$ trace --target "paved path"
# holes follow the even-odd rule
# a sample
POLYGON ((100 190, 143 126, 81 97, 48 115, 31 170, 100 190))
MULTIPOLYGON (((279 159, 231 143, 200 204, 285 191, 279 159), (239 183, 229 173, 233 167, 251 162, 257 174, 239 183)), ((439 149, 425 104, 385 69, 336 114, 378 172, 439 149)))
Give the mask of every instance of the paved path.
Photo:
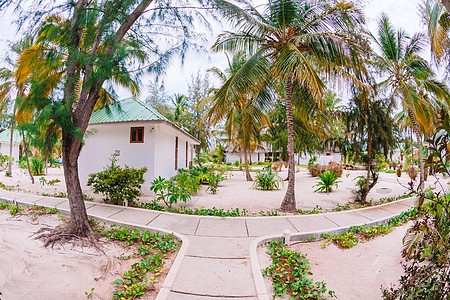
MULTIPOLYGON (((289 228, 293 240, 319 235, 323 232, 339 233, 354 225, 374 224, 384 222, 413 206, 414 198, 408 198, 402 200, 374 207, 336 213, 297 216, 259 217, 216 217, 183 215, 152 211, 141 209, 115 206, 90 202, 85 202, 88 214, 98 219, 152 229, 161 229, 176 233, 188 242, 179 256, 178 261, 171 271, 172 282, 166 288, 166 293, 157 299, 181 300, 200 299, 268 299, 267 292, 261 281, 257 262, 251 246, 254 241, 260 241, 269 236, 279 236, 289 228)), ((69 212, 68 200, 64 198, 56 198, 17 193, 0 190, 0 200, 16 201, 20 204, 33 204, 54 207, 63 212, 69 212)))

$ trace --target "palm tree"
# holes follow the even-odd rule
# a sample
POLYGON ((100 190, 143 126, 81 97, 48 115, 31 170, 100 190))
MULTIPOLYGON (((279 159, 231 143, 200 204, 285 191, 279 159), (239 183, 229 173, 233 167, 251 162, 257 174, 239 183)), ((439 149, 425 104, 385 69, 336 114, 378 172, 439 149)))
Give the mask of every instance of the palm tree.
MULTIPOLYGON (((29 84, 28 80, 21 80, 19 69, 17 65, 17 62, 8 57, 5 61, 12 67, 8 69, 7 67, 0 68, 0 80, 2 83, 0 86, 0 106, 2 111, 6 111, 11 105, 13 108, 10 125, 10 144, 9 155, 8 172, 9 176, 12 176, 12 158, 13 142, 14 130, 16 123, 19 119, 24 117, 25 112, 18 110, 18 102, 22 101, 25 96, 26 90, 29 84), (14 100, 11 94, 15 92, 14 100)), ((33 43, 33 40, 31 36, 26 36, 25 38, 11 45, 11 50, 14 54, 19 55, 33 43)), ((33 185, 34 183, 34 179, 29 168, 28 169, 33 185)), ((27 159, 27 165, 29 165, 28 158, 27 159)))
POLYGON ((285 85, 285 97, 288 133, 288 158, 289 162, 288 177, 289 181, 286 194, 281 205, 281 211, 294 211, 296 206, 295 193, 294 132, 293 112, 292 108, 293 86, 306 87, 316 100, 318 107, 326 89, 324 82, 319 76, 322 72, 331 79, 344 78, 354 81, 360 79, 360 75, 366 72, 359 56, 363 49, 360 43, 355 39, 356 31, 364 21, 362 13, 354 4, 347 2, 334 2, 323 0, 314 1, 306 0, 274 0, 265 5, 265 13, 260 13, 256 8, 252 8, 245 12, 233 15, 233 19, 238 28, 237 32, 226 32, 220 35, 213 47, 213 51, 248 51, 254 53, 242 68, 240 74, 223 86, 220 92, 224 94, 233 94, 249 87, 264 87, 272 78, 276 78, 285 85))
POLYGON ((248 160, 248 153, 251 147, 252 141, 260 142, 260 133, 262 128, 270 122, 265 112, 267 105, 267 95, 263 92, 247 87, 240 90, 236 93, 230 94, 225 94, 221 93, 223 87, 238 76, 246 62, 246 56, 244 52, 238 52, 232 59, 228 59, 229 66, 224 73, 216 67, 209 70, 223 81, 223 86, 208 100, 212 102, 211 108, 205 118, 214 125, 225 118, 225 129, 228 135, 230 141, 234 141, 238 143, 240 148, 244 153, 244 161, 247 182, 253 180, 249 171, 248 160))
POLYGON ((433 126, 433 112, 434 108, 432 104, 434 100, 442 100, 449 101, 449 92, 445 84, 439 82, 434 79, 435 74, 425 59, 418 55, 425 45, 423 35, 419 34, 409 37, 401 30, 395 30, 390 23, 389 18, 383 14, 379 22, 378 33, 378 37, 371 36, 380 49, 380 53, 375 57, 374 64, 387 78, 379 84, 379 87, 387 91, 392 102, 396 100, 400 100, 404 110, 408 113, 417 141, 419 150, 420 170, 420 178, 419 189, 423 189, 424 175, 424 160, 422 150, 422 143, 420 126, 429 131, 433 126))
POLYGON ((174 121, 177 123, 184 110, 187 106, 187 99, 185 95, 181 94, 174 94, 172 100, 173 105, 175 106, 174 115, 174 121))
POLYGON ((426 33, 430 42, 430 47, 433 60, 438 66, 444 62, 447 62, 447 67, 444 71, 449 72, 448 67, 450 55, 450 38, 448 34, 450 27, 450 14, 439 1, 431 0, 427 0, 421 8, 422 20, 426 27, 426 33))

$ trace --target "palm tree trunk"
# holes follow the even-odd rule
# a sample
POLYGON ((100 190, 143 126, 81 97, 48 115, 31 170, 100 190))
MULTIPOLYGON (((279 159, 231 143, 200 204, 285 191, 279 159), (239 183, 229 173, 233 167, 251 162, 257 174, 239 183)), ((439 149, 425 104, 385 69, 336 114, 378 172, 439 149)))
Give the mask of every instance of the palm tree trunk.
POLYGON ((244 160, 245 164, 246 180, 249 181, 253 181, 253 180, 249 171, 248 158, 247 153, 248 155, 247 149, 244 149, 244 160))
POLYGON ((422 149, 422 141, 421 139, 419 129, 416 120, 412 111, 409 107, 408 112, 411 118, 413 125, 413 129, 416 135, 418 146, 418 150, 420 166, 420 179, 418 188, 420 192, 421 191, 422 191, 424 187, 424 161, 422 149))
POLYGON ((239 144, 240 157, 239 164, 239 169, 237 170, 242 171, 242 148, 239 144))
POLYGON ((366 188, 367 192, 369 190, 371 169, 371 134, 369 129, 368 134, 367 148, 368 152, 368 168, 367 173, 366 188))
POLYGON ((200 145, 196 145, 196 152, 198 164, 200 166, 202 166, 202 164, 200 160, 200 145))
POLYGON ((296 209, 295 188, 295 173, 294 150, 294 127, 292 105, 292 80, 290 76, 286 83, 286 108, 287 118, 288 140, 288 161, 289 165, 288 170, 288 185, 286 193, 281 205, 280 209, 281 211, 292 212, 296 209))
POLYGON ((12 159, 13 143, 13 139, 15 120, 15 104, 11 123, 10 141, 9 150, 9 155, 8 172, 8 176, 11 177, 12 177, 12 159))
POLYGON ((22 130, 22 134, 24 149, 26 159, 27 167, 29 174, 30 175, 32 184, 34 184, 34 178, 31 171, 29 161, 28 152, 28 148, 25 140, 25 136, 23 131, 22 130))

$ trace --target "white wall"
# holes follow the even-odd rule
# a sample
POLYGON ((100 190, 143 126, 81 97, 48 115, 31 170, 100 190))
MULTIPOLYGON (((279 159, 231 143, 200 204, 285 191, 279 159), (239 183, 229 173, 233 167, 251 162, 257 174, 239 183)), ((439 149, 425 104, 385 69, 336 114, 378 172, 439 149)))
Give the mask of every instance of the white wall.
POLYGON ((167 123, 154 123, 150 122, 131 122, 107 124, 91 125, 87 128, 90 133, 85 136, 85 144, 80 154, 79 163, 79 172, 81 184, 86 187, 87 180, 89 174, 101 171, 105 166, 111 164, 109 159, 116 150, 120 150, 119 161, 120 166, 127 165, 131 167, 139 168, 146 166, 148 169, 144 176, 145 181, 142 190, 145 194, 149 192, 150 183, 154 178, 159 176, 167 178, 174 176, 177 172, 175 169, 175 136, 179 137, 178 156, 178 168, 186 168, 186 141, 188 141, 188 166, 191 159, 191 146, 193 141, 184 134, 167 123), (130 143, 130 131, 131 127, 144 127, 144 143, 130 143))
MULTIPOLYGON (((2 155, 6 155, 8 156, 10 155, 9 150, 10 152, 10 143, 8 142, 0 142, 0 152, 2 155)), ((14 162, 18 162, 19 160, 19 143, 13 143, 13 147, 12 156, 14 158, 14 162)))
MULTIPOLYGON (((239 152, 237 153, 233 153, 227 152, 225 155, 225 161, 226 163, 230 162, 233 163, 236 161, 240 162, 240 156, 239 152)), ((249 162, 256 163, 258 162, 258 153, 253 153, 252 151, 251 156, 251 160, 249 155, 248 158, 249 162)), ((259 161, 264 162, 265 160, 265 153, 260 153, 260 157, 259 161)), ((244 153, 242 153, 242 163, 244 163, 244 153)))
POLYGON ((178 137, 178 162, 177 169, 187 168, 191 162, 192 152, 192 143, 187 136, 171 126, 164 124, 158 124, 156 130, 156 138, 157 144, 155 150, 155 169, 156 177, 159 176, 167 178, 171 177, 177 174, 179 170, 175 170, 175 149, 176 137, 178 137), (186 159, 186 141, 188 143, 187 162, 186 159))
POLYGON ((79 161, 79 174, 82 185, 86 185, 89 174, 101 171, 105 166, 111 164, 109 159, 116 150, 120 151, 118 158, 118 163, 122 166, 126 165, 137 168, 147 167, 148 169, 144 176, 145 181, 153 180, 155 168, 154 157, 154 133, 151 129, 151 125, 139 122, 121 123, 92 125, 88 127, 89 134, 85 135, 85 143, 81 151, 79 161), (130 127, 144 127, 144 143, 130 143, 130 127))
POLYGON ((295 154, 295 163, 297 164, 304 165, 308 165, 309 159, 315 155, 317 156, 317 163, 321 165, 326 165, 330 162, 332 161, 338 163, 342 162, 341 161, 341 157, 340 153, 329 153, 332 154, 328 156, 324 153, 316 153, 316 154, 309 155, 311 154, 305 154, 301 156, 300 157, 300 161, 298 155, 299 154, 295 154))

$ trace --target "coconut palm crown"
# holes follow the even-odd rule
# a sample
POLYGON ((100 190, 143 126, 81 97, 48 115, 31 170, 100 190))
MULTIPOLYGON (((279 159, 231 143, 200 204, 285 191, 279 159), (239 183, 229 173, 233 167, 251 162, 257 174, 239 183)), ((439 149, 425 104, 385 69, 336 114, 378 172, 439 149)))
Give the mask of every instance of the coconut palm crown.
POLYGON ((362 55, 366 46, 355 32, 362 32, 361 27, 364 22, 364 15, 354 4, 347 2, 335 2, 323 0, 274 0, 267 3, 263 12, 251 7, 229 17, 238 30, 221 33, 213 46, 213 50, 229 52, 247 51, 251 55, 240 71, 228 80, 216 94, 216 98, 225 98, 239 93, 243 90, 263 88, 273 80, 281 81, 285 86, 285 96, 288 130, 288 157, 289 163, 288 176, 289 182, 286 194, 281 205, 282 211, 294 211, 296 206, 295 195, 294 134, 292 106, 293 87, 297 86, 307 88, 314 97, 317 106, 321 107, 321 99, 327 89, 322 76, 329 80, 344 79, 344 82, 352 82, 362 86, 366 72, 362 55))
POLYGON ((397 100, 400 100, 403 109, 409 116, 418 142, 420 166, 420 179, 419 188, 423 187, 424 173, 424 163, 420 127, 423 133, 432 131, 434 123, 435 109, 448 103, 450 96, 447 86, 443 83, 435 80, 435 74, 427 61, 420 56, 420 53, 426 45, 423 34, 416 34, 410 37, 402 30, 396 30, 391 24, 387 15, 382 15, 379 24, 377 37, 372 35, 373 40, 378 46, 380 50, 378 55, 376 55, 374 62, 381 74, 385 76, 383 81, 378 84, 379 88, 387 93, 393 103, 397 100))

